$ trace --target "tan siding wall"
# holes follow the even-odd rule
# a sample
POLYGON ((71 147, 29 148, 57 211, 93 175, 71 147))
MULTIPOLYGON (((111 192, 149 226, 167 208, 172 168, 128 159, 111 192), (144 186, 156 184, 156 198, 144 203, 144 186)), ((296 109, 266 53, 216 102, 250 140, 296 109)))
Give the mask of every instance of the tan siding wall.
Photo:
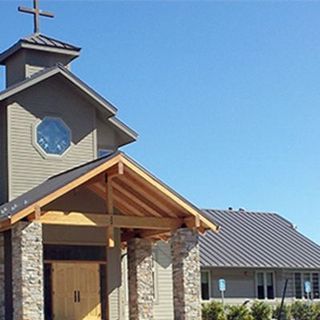
POLYGON ((111 127, 107 125, 107 123, 102 121, 98 116, 97 119, 96 123, 97 127, 97 140, 98 148, 100 149, 104 149, 115 150, 117 145, 117 140, 116 135, 114 131, 111 127))
POLYGON ((7 186, 7 119, 6 108, 2 106, 0 106, 0 204, 4 203, 6 202, 8 197, 7 186))
POLYGON ((9 193, 10 199, 14 198, 42 182, 49 177, 56 174, 94 159, 96 154, 95 110, 71 91, 69 87, 63 86, 57 80, 51 79, 33 87, 25 91, 16 98, 16 102, 11 103, 8 107, 9 145, 9 193), (35 125, 45 116, 56 116, 61 118, 70 128, 72 132, 72 145, 68 152, 61 157, 55 158, 44 158, 34 146, 34 137, 33 130, 35 125))
POLYGON ((218 280, 223 277, 226 281, 226 288, 225 297, 231 299, 239 299, 239 302, 243 303, 242 302, 247 299, 255 299, 255 275, 254 271, 247 270, 243 269, 239 270, 227 270, 211 269, 211 297, 216 298, 222 297, 218 288, 218 280))
POLYGON ((156 291, 156 299, 154 308, 155 314, 155 319, 164 320, 170 320, 174 318, 173 311, 173 299, 172 276, 171 253, 170 244, 161 241, 156 244, 154 248, 155 266, 155 273, 156 283, 155 287, 156 291))
MULTIPOLYGON (((156 283, 155 285, 156 297, 154 308, 154 319, 159 320, 174 320, 173 309, 172 276, 171 255, 170 244, 160 241, 154 246, 155 268, 155 279, 156 283)), ((123 260, 123 276, 124 274, 122 290, 125 302, 123 313, 124 315, 122 319, 127 320, 129 319, 128 308, 128 302, 127 271, 127 262, 125 257, 123 260)))

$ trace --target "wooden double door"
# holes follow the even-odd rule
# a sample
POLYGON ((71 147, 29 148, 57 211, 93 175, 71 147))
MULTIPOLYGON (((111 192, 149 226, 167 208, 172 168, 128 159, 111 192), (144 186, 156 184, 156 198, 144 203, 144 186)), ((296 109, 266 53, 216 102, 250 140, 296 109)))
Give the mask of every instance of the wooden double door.
POLYGON ((52 295, 53 319, 58 320, 97 320, 101 318, 100 278, 99 264, 93 263, 57 263, 52 263, 52 295))

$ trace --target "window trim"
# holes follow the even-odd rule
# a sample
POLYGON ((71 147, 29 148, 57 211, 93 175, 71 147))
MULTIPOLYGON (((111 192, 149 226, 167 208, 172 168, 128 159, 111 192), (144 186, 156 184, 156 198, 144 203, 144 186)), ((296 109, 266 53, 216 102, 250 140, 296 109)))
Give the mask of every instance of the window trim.
POLYGON ((44 159, 61 159, 69 152, 72 147, 72 131, 62 118, 56 115, 50 115, 46 116, 42 117, 44 118, 39 119, 33 124, 32 129, 32 143, 34 147, 38 152, 44 159), (61 154, 52 154, 46 153, 43 149, 39 144, 37 140, 37 129, 40 124, 47 119, 51 119, 60 121, 63 124, 67 130, 69 134, 70 140, 70 144, 68 148, 61 154))
POLYGON ((204 301, 210 301, 212 298, 212 293, 211 295, 212 289, 212 283, 211 274, 211 270, 207 269, 203 269, 205 270, 201 270, 200 275, 200 282, 201 296, 201 300, 204 301), (207 273, 208 275, 208 299, 203 299, 202 296, 202 273, 207 273))
POLYGON ((261 301, 266 301, 264 300, 271 301, 276 300, 276 280, 275 271, 271 270, 260 270, 255 272, 255 293, 256 299, 260 300, 261 301), (264 288, 264 299, 258 299, 258 274, 261 273, 263 274, 264 288), (271 299, 268 298, 267 283, 267 273, 271 273, 272 274, 273 284, 273 299, 269 298, 271 299))
POLYGON ((302 270, 298 271, 293 271, 293 275, 294 291, 294 299, 297 300, 309 300, 305 297, 304 278, 304 274, 309 274, 311 285, 311 300, 315 300, 318 301, 320 300, 320 296, 319 294, 319 298, 314 298, 314 291, 313 274, 318 274, 318 285, 320 288, 320 271, 315 270, 307 271, 302 270), (302 298, 297 298, 296 295, 296 287, 295 274, 299 274, 300 275, 301 295, 302 298))

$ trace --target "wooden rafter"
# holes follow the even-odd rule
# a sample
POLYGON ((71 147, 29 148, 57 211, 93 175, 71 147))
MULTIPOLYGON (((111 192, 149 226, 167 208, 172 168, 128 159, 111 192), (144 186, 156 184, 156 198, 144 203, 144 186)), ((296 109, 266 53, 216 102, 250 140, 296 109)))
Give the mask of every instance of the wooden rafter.
POLYGON ((159 194, 158 194, 151 189, 145 186, 142 186, 140 182, 128 171, 127 170, 126 175, 126 176, 119 177, 115 180, 118 184, 118 180, 119 181, 123 183, 137 192, 143 197, 146 198, 156 206, 163 212, 165 212, 167 216, 176 217, 179 213, 176 206, 175 208, 172 203, 168 202, 165 198, 159 194))
POLYGON ((145 201, 140 198, 132 192, 131 192, 126 188, 115 181, 114 184, 114 188, 122 194, 129 199, 138 206, 139 206, 144 209, 149 213, 154 216, 157 217, 165 216, 165 213, 160 213, 149 204, 145 201))

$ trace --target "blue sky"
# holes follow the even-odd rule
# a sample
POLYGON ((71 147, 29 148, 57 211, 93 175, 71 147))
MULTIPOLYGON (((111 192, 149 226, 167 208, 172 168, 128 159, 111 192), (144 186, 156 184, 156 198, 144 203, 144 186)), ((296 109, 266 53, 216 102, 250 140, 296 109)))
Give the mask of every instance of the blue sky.
MULTIPOLYGON (((118 106, 120 118, 139 133, 139 141, 124 150, 160 178, 201 208, 245 208, 249 210, 277 212, 291 221, 307 236, 320 243, 320 21, 320 2, 303 2, 175 1, 47 1, 41 3, 42 8, 56 13, 55 20, 41 19, 41 29, 43 33, 83 47, 82 55, 73 65, 73 72, 118 106)), ((32 17, 16 12, 17 5, 31 6, 32 1, 6 1, 0 0, 0 49, 5 49, 20 37, 32 33, 32 17)), ((0 75, 2 88, 4 75, 2 68, 0 75)))

